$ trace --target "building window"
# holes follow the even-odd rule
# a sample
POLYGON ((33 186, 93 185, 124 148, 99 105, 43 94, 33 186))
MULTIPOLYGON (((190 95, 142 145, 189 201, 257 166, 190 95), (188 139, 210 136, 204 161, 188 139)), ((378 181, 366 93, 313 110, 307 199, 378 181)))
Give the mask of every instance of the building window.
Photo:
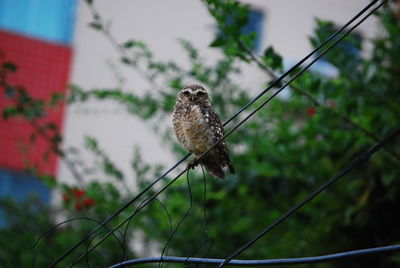
MULTIPOLYGON (((259 53, 261 49, 262 33, 264 21, 264 13, 258 10, 249 10, 248 16, 248 20, 247 24, 240 29, 241 34, 249 35, 252 34, 255 36, 253 47, 251 48, 253 52, 258 53, 259 53)), ((220 41, 223 41, 225 38, 224 34, 220 31, 217 33, 217 37, 214 41, 216 45, 214 46, 219 46, 220 41)), ((228 26, 232 24, 233 22, 233 18, 232 16, 228 16, 225 22, 228 26)), ((212 47, 214 44, 213 42, 212 47)))
POLYGON ((242 33, 245 34, 254 33, 256 37, 254 45, 253 50, 255 53, 259 53, 261 49, 262 37, 262 33, 264 21, 264 13, 259 10, 250 10, 249 13, 249 19, 247 25, 242 28, 242 33))

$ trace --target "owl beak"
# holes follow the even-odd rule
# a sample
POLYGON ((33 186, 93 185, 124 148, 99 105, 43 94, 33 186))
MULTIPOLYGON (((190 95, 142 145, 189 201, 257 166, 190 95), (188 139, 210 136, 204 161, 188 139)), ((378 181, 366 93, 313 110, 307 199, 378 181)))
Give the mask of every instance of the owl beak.
POLYGON ((191 95, 190 98, 191 101, 194 101, 195 99, 195 95, 191 95))

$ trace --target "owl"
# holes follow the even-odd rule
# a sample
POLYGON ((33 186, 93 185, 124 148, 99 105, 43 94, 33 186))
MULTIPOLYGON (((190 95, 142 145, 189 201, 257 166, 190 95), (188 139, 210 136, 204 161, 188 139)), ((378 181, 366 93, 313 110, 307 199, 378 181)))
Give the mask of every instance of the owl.
POLYGON ((235 173, 234 167, 231 163, 227 147, 225 141, 222 141, 206 154, 202 159, 198 160, 198 157, 220 139, 224 134, 223 126, 219 117, 212 106, 207 92, 201 85, 190 85, 182 89, 178 94, 174 108, 173 115, 173 129, 178 140, 187 150, 195 154, 196 158, 188 164, 189 168, 193 167, 200 163, 213 176, 224 179, 225 175, 224 169, 229 168, 231 175, 235 173))

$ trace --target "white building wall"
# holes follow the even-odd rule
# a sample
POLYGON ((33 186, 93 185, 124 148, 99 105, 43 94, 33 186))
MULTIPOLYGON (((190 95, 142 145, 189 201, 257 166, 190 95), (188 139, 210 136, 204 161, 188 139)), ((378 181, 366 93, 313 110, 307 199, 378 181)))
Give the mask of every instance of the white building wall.
MULTIPOLYGON (((211 61, 219 56, 218 50, 208 47, 216 32, 214 23, 201 1, 177 0, 162 1, 158 0, 135 1, 129 0, 95 0, 94 5, 103 18, 111 22, 111 31, 118 41, 123 42, 129 39, 146 41, 156 58, 163 60, 174 60, 185 65, 186 57, 176 39, 181 38, 189 40, 211 61)), ((97 138, 102 147, 117 164, 131 177, 130 164, 134 144, 140 144, 146 161, 171 165, 174 161, 172 154, 157 135, 142 121, 125 113, 122 108, 111 102, 91 102, 80 105, 75 104, 67 108, 65 128, 65 146, 82 147, 85 136, 92 136, 97 138)), ((367 0, 353 0, 349 1, 327 0, 246 0, 245 2, 264 12, 264 25, 262 35, 262 47, 273 45, 276 50, 285 57, 285 63, 293 63, 310 52, 311 48, 308 39, 313 31, 315 17, 334 21, 339 27, 370 2, 367 0)), ((103 35, 88 27, 88 23, 92 21, 91 14, 84 0, 79 2, 75 35, 73 68, 71 82, 87 89, 100 88, 116 88, 119 84, 110 68, 110 64, 116 67, 126 80, 123 85, 123 90, 138 92, 145 90, 152 90, 150 86, 131 69, 119 63, 119 55, 103 35)), ((268 79, 254 67, 245 66, 243 74, 238 79, 244 86, 257 92, 268 79)), ((358 31, 367 38, 377 34, 376 21, 372 18, 363 23, 358 31)), ((62 163, 59 172, 60 181, 70 181, 72 176, 62 163)), ((84 155, 85 159, 90 159, 89 155, 84 155)))

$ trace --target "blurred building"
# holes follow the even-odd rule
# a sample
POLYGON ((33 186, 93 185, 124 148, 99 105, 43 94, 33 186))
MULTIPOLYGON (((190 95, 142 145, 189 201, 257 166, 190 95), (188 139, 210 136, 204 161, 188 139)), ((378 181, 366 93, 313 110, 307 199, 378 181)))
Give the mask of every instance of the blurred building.
MULTIPOLYGON (((42 0, 38 1, 20 0, 0 0, 0 54, 3 60, 11 62, 17 65, 19 71, 8 76, 8 83, 25 88, 33 98, 49 99, 54 92, 66 93, 66 85, 70 78, 71 62, 73 54, 72 44, 75 21, 76 0, 42 0)), ((54 176, 58 173, 58 161, 56 156, 50 153, 50 143, 36 134, 29 122, 20 119, 7 121, 0 118, 0 197, 10 196, 18 200, 24 199, 33 191, 47 204, 50 200, 50 190, 43 183, 32 176, 32 171, 54 176)), ((53 122, 62 130, 64 121, 64 107, 49 110, 48 120, 53 122)), ((13 104, 2 89, 0 101, 0 110, 13 104)))
MULTIPOLYGON (((85 89, 122 87, 126 91, 141 92, 151 89, 151 85, 133 70, 120 63, 120 56, 114 46, 99 32, 88 26, 94 20, 86 1, 66 0, 43 0, 39 1, 19 0, 0 0, 0 47, 9 59, 15 61, 19 67, 19 72, 12 80, 27 87, 34 96, 47 98, 53 89, 65 92, 65 84, 69 82, 80 86, 85 89)), ((219 51, 208 47, 217 33, 215 24, 201 1, 171 0, 165 1, 93 0, 94 4, 101 17, 109 22, 110 30, 120 44, 130 39, 145 41, 158 60, 173 60, 185 65, 187 61, 177 40, 181 38, 191 41, 204 57, 211 61, 220 56, 219 51)), ((65 147, 83 148, 84 137, 89 136, 97 138, 103 149, 122 169, 130 179, 134 180, 130 165, 134 144, 140 144, 145 160, 152 163, 172 164, 174 159, 171 153, 154 131, 143 121, 128 114, 115 103, 107 102, 90 101, 82 104, 75 104, 55 112, 54 119, 63 129, 65 147)), ((257 32, 258 38, 254 53, 262 53, 263 49, 271 45, 284 57, 286 66, 290 66, 312 50, 309 40, 315 26, 315 18, 330 20, 340 27, 369 3, 369 0, 345 1, 323 0, 300 0, 296 1, 284 0, 245 0, 251 7, 250 22, 245 30, 257 32)), ((46 146, 38 144, 38 148, 30 152, 20 152, 19 144, 28 142, 31 130, 27 124, 22 122, 5 123, 2 120, 0 130, 0 167, 4 168, 0 179, 4 182, 10 171, 23 171, 25 167, 24 154, 33 162, 41 158, 46 146)), ((264 73, 251 66, 244 66, 244 72, 236 78, 246 88, 252 89, 254 94, 263 87, 267 80, 264 73)), ((39 166, 39 170, 58 175, 59 180, 73 182, 72 174, 64 164, 58 165, 56 159, 52 158, 43 166, 39 166)), ((356 32, 364 41, 378 33, 375 18, 369 18, 356 32)), ((335 72, 322 62, 314 68, 330 73, 335 72)), ((90 163, 92 156, 83 152, 82 157, 90 163)), ((4 107, 5 103, 2 97, 0 107, 4 107)))

